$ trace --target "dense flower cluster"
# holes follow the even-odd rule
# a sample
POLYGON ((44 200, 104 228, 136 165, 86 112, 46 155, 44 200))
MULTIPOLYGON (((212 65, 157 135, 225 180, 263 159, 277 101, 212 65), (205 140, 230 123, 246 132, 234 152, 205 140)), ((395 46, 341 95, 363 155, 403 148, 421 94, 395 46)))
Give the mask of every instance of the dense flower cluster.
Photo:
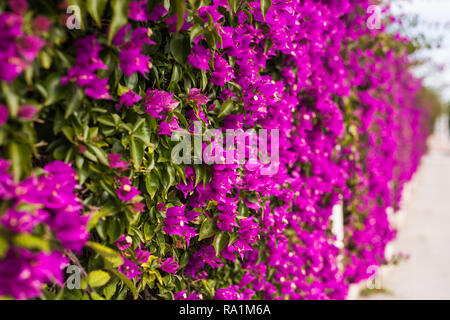
MULTIPOLYGON (((0 102, 0 144, 3 158, 12 159, 12 171, 7 161, 0 162, 0 198, 8 205, 0 207, 2 226, 13 243, 0 260, 0 294, 24 299, 39 296, 44 282, 63 283, 61 268, 68 264, 62 249, 75 251, 89 274, 90 296, 122 299, 139 291, 145 297, 157 296, 166 299, 345 299, 349 286, 370 276, 367 267, 386 263, 385 247, 396 236, 388 221, 388 212, 398 210, 403 184, 410 179, 426 149, 426 139, 430 131, 431 108, 420 104, 417 94, 423 84, 410 74, 404 38, 366 27, 368 0, 272 0, 266 11, 267 1, 245 1, 236 9, 233 1, 219 0, 204 1, 198 8, 194 2, 174 1, 175 7, 143 1, 117 1, 109 7, 91 6, 87 9, 98 27, 108 21, 107 29, 89 26, 90 20, 84 21, 83 29, 70 31, 55 25, 55 35, 66 33, 76 41, 62 45, 55 40, 52 56, 55 62, 44 67, 59 76, 62 90, 81 88, 85 95, 64 97, 45 81, 40 81, 36 92, 29 90, 30 76, 20 76, 26 67, 38 78, 43 58, 30 67, 45 41, 38 37, 49 28, 49 20, 37 16, 32 22, 41 26, 36 35, 26 36, 22 29, 22 17, 26 11, 26 1, 10 1, 10 12, 0 13, 0 37, 7 47, 0 49, 0 79, 25 85, 21 92, 32 91, 15 103, 22 106, 15 112, 9 84, 2 87, 10 90, 8 98, 0 102), (27 135, 32 125, 15 117, 32 119, 38 110, 27 104, 28 96, 45 103, 35 135, 49 148, 30 151, 29 166, 46 161, 41 175, 33 174, 17 184, 9 172, 19 172, 21 162, 12 158, 17 144, 24 148, 8 130, 22 124, 27 135), (264 138, 260 134, 248 143, 236 139, 237 148, 229 150, 218 148, 223 136, 208 142, 199 137, 199 129, 223 129, 229 132, 252 129, 278 133, 264 138), (50 234, 58 243, 55 249, 36 251, 14 242, 15 236, 25 234, 48 239, 38 232, 50 234), (187 162, 178 165, 170 159, 181 128, 192 136, 187 162), (343 204, 345 236, 342 248, 331 231, 333 207, 343 204), (271 162, 249 161, 252 143, 266 148, 271 162), (92 238, 91 251, 80 252, 90 233, 92 238), (82 214, 82 203, 93 212, 90 220, 82 214), (119 276, 111 281, 108 274, 96 282, 95 276, 106 273, 119 276), (233 155, 231 163, 223 160, 233 155)), ((87 293, 82 289, 68 297, 87 298, 87 293)))
POLYGON ((63 276, 62 269, 68 265, 68 259, 64 257, 61 251, 65 249, 80 253, 89 236, 86 229, 86 225, 88 217, 81 215, 81 206, 74 192, 77 186, 75 175, 75 170, 65 163, 57 161, 50 163, 43 168, 45 173, 40 176, 33 176, 21 182, 16 184, 8 173, 9 165, 8 161, 0 160, 0 200, 11 202, 11 206, 3 213, 0 221, 2 226, 18 236, 31 235, 38 225, 44 225, 46 229, 60 243, 60 247, 50 252, 34 252, 17 246, 13 244, 8 250, 4 259, 0 263, 0 294, 20 299, 32 298, 40 295, 43 284, 54 280, 59 285, 63 285, 63 276))

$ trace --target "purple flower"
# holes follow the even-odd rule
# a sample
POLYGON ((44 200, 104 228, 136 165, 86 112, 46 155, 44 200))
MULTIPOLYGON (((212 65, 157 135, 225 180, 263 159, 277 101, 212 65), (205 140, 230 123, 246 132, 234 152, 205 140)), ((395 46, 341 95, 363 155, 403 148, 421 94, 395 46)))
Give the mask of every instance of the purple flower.
POLYGON ((188 57, 188 63, 194 67, 205 71, 209 70, 209 59, 211 58, 211 54, 209 50, 209 49, 204 48, 201 44, 197 44, 192 48, 191 52, 188 57))
POLYGON ((140 249, 142 248, 137 248, 136 251, 136 260, 140 263, 147 263, 149 258, 151 254, 151 252, 140 249))
POLYGON ((126 236, 124 233, 122 236, 118 238, 115 242, 116 246, 122 251, 126 250, 126 249, 132 245, 132 239, 130 236, 126 236))
POLYGON ((37 113, 38 109, 35 107, 28 105, 24 105, 20 107, 18 111, 18 116, 25 119, 30 119, 37 113))
MULTIPOLYGON (((166 19, 166 23, 168 26, 169 31, 174 33, 176 31, 178 16, 176 15, 169 17, 166 19)), ((186 23, 187 10, 184 15, 184 22, 180 30, 181 31, 186 31, 194 25, 187 22, 186 23)))
POLYGON ((41 295, 41 289, 45 283, 54 282, 60 286, 63 284, 63 270, 68 264, 68 260, 60 252, 56 251, 49 253, 33 253, 24 249, 14 248, 8 250, 6 256, 0 260, 0 295, 22 300, 35 298, 41 295))
POLYGON ((97 40, 95 34, 79 39, 75 43, 75 45, 77 56, 76 60, 77 64, 70 69, 67 76, 61 79, 61 83, 64 85, 73 80, 77 85, 85 88, 86 95, 94 99, 103 99, 110 100, 111 98, 109 94, 108 78, 100 79, 95 72, 100 69, 107 69, 107 67, 99 57, 99 53, 101 49, 101 45, 97 40))
POLYGON ((174 274, 179 267, 178 263, 172 258, 174 257, 169 257, 168 259, 167 257, 161 265, 161 269, 166 272, 174 274))
POLYGON ((120 189, 116 191, 117 194, 119 198, 120 199, 126 202, 127 202, 131 201, 134 197, 140 194, 140 192, 137 188, 133 187, 129 181, 123 183, 120 189))
POLYGON ((15 209, 10 209, 5 212, 1 218, 1 223, 6 227, 14 231, 20 233, 22 232, 27 233, 31 233, 34 227, 40 223, 45 221, 51 215, 45 211, 41 209, 36 209, 35 212, 30 212, 18 211, 15 209))
POLYGON ((216 56, 214 59, 214 70, 211 75, 211 82, 219 86, 224 86, 226 82, 231 81, 234 77, 233 73, 233 69, 222 56, 216 56))
POLYGON ((128 169, 129 169, 129 163, 125 161, 120 160, 121 158, 121 154, 108 154, 108 158, 110 165, 111 168, 116 168, 120 170, 118 171, 124 171, 128 169))
POLYGON ((147 19, 147 13, 148 9, 146 0, 141 0, 143 1, 132 1, 129 3, 128 14, 129 18, 136 21, 146 21, 147 19))
POLYGON ((151 66, 150 58, 146 56, 141 54, 142 46, 145 44, 155 44, 155 42, 150 39, 151 30, 147 28, 142 27, 134 29, 131 35, 131 40, 123 45, 120 51, 119 55, 120 63, 120 67, 126 76, 130 76, 135 72, 139 72, 143 75, 148 72, 152 65, 151 66))
POLYGON ((133 104, 141 100, 143 98, 131 90, 130 90, 121 96, 120 97, 119 102, 116 106, 116 109, 120 110, 121 106, 124 105, 127 107, 132 107, 133 104))
POLYGON ((152 11, 148 16, 148 20, 151 21, 159 21, 166 13, 167 15, 167 11, 165 8, 163 4, 158 4, 152 11))
POLYGON ((9 115, 9 111, 8 107, 4 105, 0 105, 0 126, 6 123, 8 119, 9 115))
POLYGON ((194 102, 195 105, 199 106, 207 104, 210 101, 208 97, 205 96, 207 95, 202 94, 200 89, 195 88, 191 88, 189 91, 187 98, 190 101, 194 102))
POLYGON ((187 295, 187 290, 185 290, 178 292, 174 293, 174 300, 200 300, 200 296, 198 293, 194 292, 190 293, 192 294, 187 295))
POLYGON ((165 91, 157 90, 153 90, 149 89, 146 93, 145 98, 145 103, 146 111, 149 115, 153 117, 162 119, 162 115, 159 113, 165 112, 169 112, 176 108, 180 102, 174 99, 173 98, 174 93, 169 93, 165 91))
POLYGON ((136 278, 139 279, 142 272, 138 269, 140 269, 138 265, 133 261, 126 258, 122 255, 122 256, 124 263, 118 267, 118 271, 125 275, 127 278, 132 279, 136 278))
POLYGON ((24 15, 24 14, 27 10, 28 5, 26 0, 8 0, 8 4, 12 11, 18 15, 24 15))
POLYGON ((170 123, 164 122, 166 121, 161 122, 159 130, 158 135, 167 135, 171 136, 173 131, 175 131, 180 128, 177 121, 178 117, 174 116, 171 121, 170 123))

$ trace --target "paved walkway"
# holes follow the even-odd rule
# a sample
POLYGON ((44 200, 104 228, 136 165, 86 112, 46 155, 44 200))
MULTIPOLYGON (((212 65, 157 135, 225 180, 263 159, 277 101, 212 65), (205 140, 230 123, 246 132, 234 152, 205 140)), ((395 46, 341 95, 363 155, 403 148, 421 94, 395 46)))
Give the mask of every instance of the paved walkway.
POLYGON ((424 157, 419 169, 410 185, 404 209, 398 220, 398 236, 392 247, 394 252, 401 252, 411 255, 409 259, 401 262, 396 266, 389 267, 381 276, 382 287, 391 293, 375 294, 364 299, 450 299, 450 144, 443 130, 430 139, 430 152, 424 157))

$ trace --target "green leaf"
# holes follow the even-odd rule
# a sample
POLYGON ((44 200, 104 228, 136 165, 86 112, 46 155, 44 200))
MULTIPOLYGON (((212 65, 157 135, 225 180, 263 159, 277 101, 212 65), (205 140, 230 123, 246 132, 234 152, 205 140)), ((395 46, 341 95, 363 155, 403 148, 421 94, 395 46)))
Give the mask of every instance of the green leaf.
POLYGON ((224 249, 226 245, 228 240, 229 240, 229 236, 227 232, 221 231, 215 235, 213 243, 214 249, 215 247, 216 256, 218 256, 223 249, 224 249))
POLYGON ((188 57, 190 52, 190 41, 189 37, 185 35, 180 33, 175 33, 172 37, 170 41, 170 51, 171 53, 174 57, 176 61, 182 65, 186 63, 188 57))
POLYGON ((194 169, 196 177, 195 180, 194 186, 197 186, 199 182, 204 180, 203 179, 205 175, 205 168, 202 166, 195 166, 194 169))
POLYGON ((229 115, 235 109, 235 105, 231 99, 227 99, 222 105, 220 111, 218 115, 219 118, 229 115))
POLYGON ((176 30, 177 32, 180 31, 184 23, 184 15, 186 10, 185 1, 186 0, 175 0, 175 12, 177 15, 177 26, 176 30))
POLYGON ((80 106, 82 98, 83 98, 83 91, 78 87, 73 86, 73 87, 70 98, 69 98, 66 109, 64 117, 66 119, 70 117, 76 109, 80 106))
POLYGON ((137 171, 140 167, 144 156, 144 150, 145 146, 144 145, 141 141, 134 138, 134 136, 131 136, 130 142, 132 143, 130 144, 131 150, 131 155, 134 167, 137 171))
POLYGON ((105 287, 103 290, 103 293, 106 299, 111 299, 111 297, 115 294, 118 281, 116 278, 114 280, 109 282, 105 287))
POLYGON ((265 16, 272 4, 271 0, 260 0, 261 11, 264 19, 265 19, 265 16))
POLYGON ((105 204, 105 206, 101 209, 93 213, 90 217, 88 224, 88 231, 89 231, 96 225, 100 218, 113 215, 118 212, 118 208, 111 204, 105 204))
POLYGON ((128 20, 128 0, 111 0, 110 5, 111 9, 113 13, 111 21, 109 28, 110 28, 107 42, 110 46, 113 38, 119 29, 123 26, 127 24, 128 20))
POLYGON ((2 259, 6 254, 9 248, 9 245, 7 241, 4 237, 0 235, 0 259, 2 259))
POLYGON ((28 147, 22 144, 18 143, 14 141, 10 141, 8 148, 8 152, 11 163, 14 179, 16 181, 20 181, 23 177, 27 176, 30 170, 31 153, 28 147))
POLYGON ((123 260, 119 252, 95 242, 87 242, 86 246, 88 246, 98 253, 107 261, 111 263, 113 267, 117 267, 123 264, 123 260))
POLYGON ((124 232, 125 227, 117 217, 113 217, 113 218, 108 219, 108 224, 107 233, 111 242, 113 242, 117 240, 124 232))
POLYGON ((45 80, 45 81, 44 85, 46 94, 44 103, 44 107, 52 104, 56 102, 62 98, 62 94, 60 88, 60 82, 61 84, 60 78, 57 74, 53 73, 48 76, 45 80))
POLYGON ((98 292, 92 291, 94 292, 90 292, 90 297, 91 295, 92 300, 104 300, 106 299, 97 293, 98 292))
POLYGON ((199 235, 199 241, 210 237, 214 235, 216 231, 215 224, 213 220, 211 218, 207 217, 203 222, 200 228, 199 235))
POLYGON ((101 20, 108 0, 87 0, 86 3, 87 10, 94 20, 99 28, 101 28, 101 20))
POLYGON ((10 85, 4 81, 1 81, 2 85, 2 90, 5 96, 6 103, 8 106, 11 117, 16 117, 19 107, 19 98, 10 85))
POLYGON ((100 270, 94 270, 96 271, 91 271, 88 276, 88 284, 92 287, 99 287, 104 285, 109 281, 111 277, 110 276, 107 272, 100 270))
POLYGON ((108 158, 106 152, 96 146, 92 145, 88 145, 90 146, 87 146, 87 150, 91 151, 102 164, 106 166, 109 166, 109 163, 108 158))
POLYGON ((138 297, 138 292, 132 281, 129 279, 124 275, 118 271, 114 269, 108 269, 108 271, 120 279, 130 290, 133 295, 134 299, 137 299, 138 297))
POLYGON ((20 233, 13 237, 12 242, 16 245, 24 248, 31 249, 38 249, 42 251, 49 252, 50 252, 50 243, 47 241, 35 236, 28 234, 24 233, 20 233))
POLYGON ((159 184, 159 179, 155 172, 151 171, 151 172, 146 174, 145 177, 145 184, 147 191, 152 199, 155 195, 158 189, 160 182, 159 184))

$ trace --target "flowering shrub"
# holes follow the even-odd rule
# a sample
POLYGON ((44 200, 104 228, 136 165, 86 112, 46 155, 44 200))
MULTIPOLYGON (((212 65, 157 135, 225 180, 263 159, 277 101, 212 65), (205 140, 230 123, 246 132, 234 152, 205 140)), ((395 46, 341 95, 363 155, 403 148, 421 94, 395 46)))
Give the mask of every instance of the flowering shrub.
MULTIPOLYGON (((349 285, 369 277, 367 267, 386 263, 385 246, 396 235, 387 218, 388 211, 397 209, 404 183, 410 179, 426 149, 426 138, 430 131, 433 106, 417 98, 422 83, 410 74, 408 55, 414 46, 401 36, 366 28, 368 0, 338 1, 295 0, 291 1, 184 0, 152 1, 103 0, 41 1, 12 0, 0 2, 0 66, 1 91, 0 96, 0 295, 13 298, 116 299, 345 299, 349 285), (197 126, 201 133, 211 129, 273 131, 269 143, 257 135, 256 142, 279 155, 268 172, 266 161, 239 161, 238 150, 215 149, 223 137, 198 141, 197 126), (189 133, 200 148, 200 155, 188 149, 187 162, 175 162, 171 152, 180 141, 179 130, 189 133), (331 231, 332 208, 343 202, 345 231, 344 248, 339 248, 331 231), (65 268, 70 264, 80 269, 80 286, 62 285, 71 275, 65 268), (212 162, 202 162, 201 156, 211 149, 212 162)), ((243 151, 252 152, 244 140, 243 151)))

